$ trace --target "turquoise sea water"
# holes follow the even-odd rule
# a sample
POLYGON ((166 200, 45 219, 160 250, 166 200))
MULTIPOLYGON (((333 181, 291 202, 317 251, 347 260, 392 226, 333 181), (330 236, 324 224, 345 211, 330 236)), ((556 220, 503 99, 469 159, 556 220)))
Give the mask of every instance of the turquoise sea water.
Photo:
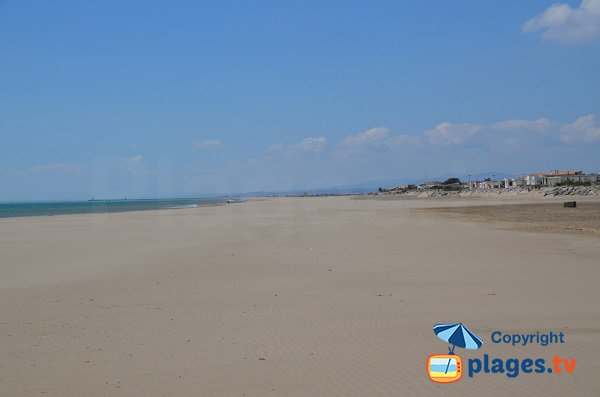
POLYGON ((70 214, 105 213, 165 209, 176 208, 191 208, 201 206, 221 204, 229 202, 227 198, 197 198, 195 199, 150 199, 128 200, 84 201, 46 202, 0 203, 0 218, 12 217, 35 216, 44 216, 70 214))

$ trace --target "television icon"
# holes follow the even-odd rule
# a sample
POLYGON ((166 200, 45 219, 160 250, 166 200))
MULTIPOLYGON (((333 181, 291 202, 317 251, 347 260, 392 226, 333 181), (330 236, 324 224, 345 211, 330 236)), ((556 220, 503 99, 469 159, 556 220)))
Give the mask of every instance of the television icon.
POLYGON ((457 355, 441 354, 436 355, 429 355, 427 363, 427 370, 429 378, 433 381, 439 383, 449 383, 457 381, 462 377, 463 370, 461 357, 457 355))

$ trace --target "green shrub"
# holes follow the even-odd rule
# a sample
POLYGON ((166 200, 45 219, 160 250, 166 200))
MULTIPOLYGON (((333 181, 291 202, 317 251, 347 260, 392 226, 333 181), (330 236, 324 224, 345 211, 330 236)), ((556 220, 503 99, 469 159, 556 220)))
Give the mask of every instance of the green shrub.
POLYGON ((557 183, 556 186, 591 186, 591 182, 589 181, 576 181, 568 180, 564 182, 557 183))
POLYGON ((453 177, 454 178, 449 178, 445 181, 441 183, 444 185, 447 185, 456 183, 460 184, 461 182, 459 178, 453 177))

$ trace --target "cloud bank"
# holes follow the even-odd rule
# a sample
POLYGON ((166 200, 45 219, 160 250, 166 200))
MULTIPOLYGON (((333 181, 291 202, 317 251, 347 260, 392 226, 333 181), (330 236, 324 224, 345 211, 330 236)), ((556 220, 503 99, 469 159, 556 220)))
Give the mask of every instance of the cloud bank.
POLYGON ((526 33, 541 33, 541 37, 546 40, 570 43, 571 42, 591 41, 600 37, 600 0, 582 0, 578 7, 574 8, 565 3, 552 5, 539 15, 532 18, 523 24, 523 31, 526 33))
POLYGON ((295 148, 305 152, 309 152, 316 153, 321 152, 324 147, 327 140, 323 137, 308 137, 299 143, 295 145, 295 148))
POLYGON ((430 143, 434 144, 453 145, 461 144, 466 140, 480 131, 482 127, 471 124, 453 124, 448 122, 444 122, 437 125, 432 129, 424 132, 424 135, 430 143))
POLYGON ((321 152, 325 148, 326 144, 326 138, 321 136, 322 137, 310 137, 304 138, 301 142, 294 144, 288 144, 278 143, 270 146, 267 150, 267 154, 279 154, 287 156, 304 153, 309 154, 317 154, 321 152))
POLYGON ((519 143, 524 144, 528 143, 541 146, 580 145, 600 143, 600 128, 597 124, 596 116, 591 114, 577 118, 571 123, 562 124, 545 118, 530 120, 513 119, 487 124, 454 124, 447 122, 440 123, 434 128, 423 133, 424 138, 432 145, 456 146, 463 145, 469 145, 483 147, 496 147, 504 143, 512 145, 519 143))
POLYGON ((375 127, 360 133, 352 134, 343 139, 336 151, 337 154, 346 155, 351 155, 363 151, 376 149, 380 151, 390 149, 397 148, 408 145, 417 145, 421 142, 419 137, 402 134, 396 135, 390 135, 388 127, 375 127))
POLYGON ((345 146, 351 148, 356 148, 361 147, 367 145, 377 144, 383 142, 388 136, 388 129, 384 127, 376 127, 363 132, 346 137, 342 143, 345 146))

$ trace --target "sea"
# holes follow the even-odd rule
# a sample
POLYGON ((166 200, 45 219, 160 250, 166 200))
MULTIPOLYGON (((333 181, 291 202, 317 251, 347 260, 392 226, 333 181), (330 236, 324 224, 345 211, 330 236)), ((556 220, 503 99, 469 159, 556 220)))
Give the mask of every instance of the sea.
POLYGON ((206 206, 223 204, 237 202, 241 200, 233 198, 220 197, 218 198, 184 198, 162 199, 132 199, 110 200, 68 201, 32 202, 14 202, 0 203, 0 218, 34 216, 47 216, 73 214, 112 213, 119 212, 140 211, 166 209, 193 208, 201 206, 206 206))

